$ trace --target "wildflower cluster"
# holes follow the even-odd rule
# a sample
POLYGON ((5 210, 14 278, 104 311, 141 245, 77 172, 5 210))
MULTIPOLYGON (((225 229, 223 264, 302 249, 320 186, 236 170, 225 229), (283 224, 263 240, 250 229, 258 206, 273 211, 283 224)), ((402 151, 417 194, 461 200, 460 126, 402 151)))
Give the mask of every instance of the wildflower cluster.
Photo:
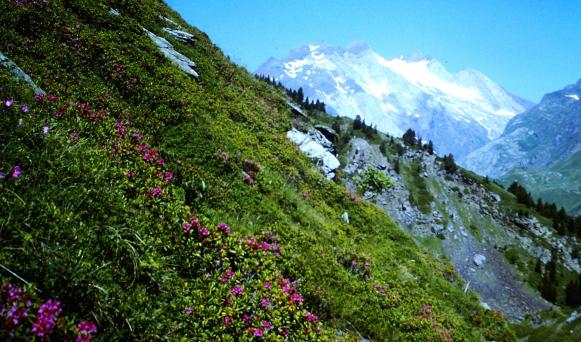
POLYGON ((242 169, 243 177, 244 181, 249 185, 253 186, 256 182, 256 177, 258 173, 262 170, 258 163, 252 160, 244 160, 242 169))
POLYGON ((335 247, 334 250, 337 258, 337 262, 347 269, 351 273, 360 278, 365 279, 369 279, 371 276, 371 259, 367 256, 361 253, 351 252, 346 252, 343 248, 339 248, 335 247))
POLYGON ((435 329, 435 330, 440 336, 444 341, 451 341, 453 340, 452 336, 448 330, 442 325, 445 324, 448 319, 444 318, 443 322, 439 322, 434 312, 432 312, 433 308, 431 305, 427 304, 422 306, 421 311, 416 317, 424 319, 430 322, 431 327, 435 329))
POLYGON ((28 340, 35 337, 41 340, 48 340, 53 336, 57 336, 62 339, 73 340, 80 342, 90 342, 97 331, 96 325, 90 321, 82 321, 75 325, 71 325, 68 320, 61 316, 63 310, 61 304, 58 300, 50 299, 41 304, 38 299, 33 293, 11 283, 7 283, 0 288, 0 339, 23 339, 28 340))

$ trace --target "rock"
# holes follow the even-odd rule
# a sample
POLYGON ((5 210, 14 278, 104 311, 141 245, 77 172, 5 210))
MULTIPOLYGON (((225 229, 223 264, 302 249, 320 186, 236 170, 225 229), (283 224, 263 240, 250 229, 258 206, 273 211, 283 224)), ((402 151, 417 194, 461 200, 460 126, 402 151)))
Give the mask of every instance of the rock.
POLYGON ((297 105, 291 101, 287 101, 287 103, 294 113, 302 116, 307 117, 306 113, 297 105))
POLYGON ((112 8, 110 8, 109 13, 114 16, 120 16, 120 14, 116 9, 112 8))
POLYGON ((328 140, 318 131, 314 129, 310 129, 307 133, 300 132, 294 128, 292 130, 287 132, 287 138, 294 143, 312 160, 316 161, 320 166, 326 178, 331 179, 335 176, 335 171, 340 165, 339 161, 332 152, 334 149, 334 145, 328 140))
POLYGON ((45 92, 38 86, 36 84, 28 74, 27 74, 10 59, 0 52, 0 62, 5 68, 9 70, 16 79, 22 79, 30 85, 34 90, 35 94, 45 94, 45 92))
POLYGON ((162 53, 171 61, 175 64, 186 73, 195 77, 199 77, 198 73, 194 69, 195 63, 187 57, 175 50, 172 44, 171 44, 165 39, 156 35, 144 28, 143 29, 157 46, 162 53))
POLYGON ((577 318, 581 317, 581 312, 575 311, 566 319, 566 323, 570 323, 569 324, 576 320, 577 318))
POLYGON ((474 254, 473 260, 474 264, 479 267, 483 265, 486 260, 486 258, 485 256, 480 254, 476 254, 475 256, 474 254))
POLYGON ((315 125, 314 128, 320 132, 330 141, 335 141, 335 140, 338 136, 337 132, 333 129, 329 127, 321 125, 315 125))
POLYGON ((481 307, 482 307, 487 310, 491 310, 491 308, 487 303, 483 302, 480 303, 481 307))
POLYGON ((345 211, 341 216, 341 218, 345 223, 349 224, 350 220, 349 222, 349 217, 348 212, 345 211))
POLYGON ((177 39, 182 41, 186 43, 190 43, 194 41, 194 35, 190 33, 184 31, 171 29, 169 28, 164 28, 162 29, 177 39))

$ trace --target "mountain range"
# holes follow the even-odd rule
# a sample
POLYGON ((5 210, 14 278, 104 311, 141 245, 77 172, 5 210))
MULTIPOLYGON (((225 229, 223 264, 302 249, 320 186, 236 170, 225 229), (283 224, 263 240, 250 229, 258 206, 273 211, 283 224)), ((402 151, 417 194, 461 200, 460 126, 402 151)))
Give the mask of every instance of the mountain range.
POLYGON ((581 214, 581 162, 579 155, 581 148, 581 79, 574 84, 569 85, 560 90, 546 94, 538 105, 510 120, 501 136, 494 141, 469 154, 463 161, 465 166, 483 175, 501 179, 506 184, 516 180, 530 189, 533 196, 556 202, 577 215, 581 214))
POLYGON ((510 93, 481 73, 475 70, 465 70, 455 73, 449 73, 441 62, 419 53, 387 59, 372 50, 366 43, 356 42, 345 48, 332 46, 321 43, 307 45, 296 48, 280 59, 271 58, 258 68, 255 73, 272 77, 288 88, 303 89, 305 96, 323 101, 331 114, 355 118, 358 114, 368 123, 389 134, 400 136, 408 128, 413 128, 425 141, 432 140, 440 154, 452 153, 459 159, 500 136, 509 120, 519 113, 531 107, 532 103, 510 93))

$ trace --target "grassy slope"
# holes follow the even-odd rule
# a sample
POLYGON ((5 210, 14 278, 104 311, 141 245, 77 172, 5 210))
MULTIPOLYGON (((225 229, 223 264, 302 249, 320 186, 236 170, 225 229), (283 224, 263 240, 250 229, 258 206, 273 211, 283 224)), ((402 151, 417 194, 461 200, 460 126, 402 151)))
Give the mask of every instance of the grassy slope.
MULTIPOLYGON (((1 263, 38 286, 44 295, 61 299, 66 310, 79 317, 95 317, 103 339, 143 339, 191 336, 199 338, 232 333, 221 323, 226 313, 239 318, 244 307, 226 307, 227 290, 218 278, 231 265, 246 281, 241 284, 258 292, 254 277, 264 281, 278 277, 301 278, 306 307, 320 316, 325 326, 379 339, 400 336, 408 340, 438 340, 450 333, 455 340, 513 339, 502 318, 481 309, 476 298, 468 297, 446 280, 453 273, 451 266, 422 252, 389 218, 368 203, 356 203, 340 186, 323 179, 283 136, 290 127, 290 113, 281 94, 258 82, 244 70, 230 63, 202 32, 188 26, 164 5, 154 1, 56 1, 17 8, 11 0, 0 5, 2 51, 30 74, 43 89, 59 96, 58 104, 35 106, 21 134, 14 130, 18 118, 13 109, 5 109, 2 118, 2 169, 21 164, 24 172, 20 179, 0 183, 1 263), (182 237, 181 224, 193 211, 208 224, 224 221, 243 234, 258 234, 270 230, 280 237, 283 257, 276 258, 246 250, 233 239, 215 237, 215 243, 190 241, 182 237), (115 124, 119 115, 152 146, 157 147, 176 177, 161 200, 143 195, 156 182, 156 172, 137 157, 113 155, 115 124), (201 80, 193 80, 163 58, 141 29, 141 25, 160 35, 166 24, 158 15, 174 18, 196 35, 196 42, 190 46, 165 36, 183 53, 194 60, 201 80), (241 172, 245 160, 253 160, 262 166, 254 186, 245 185, 241 172), (104 110, 105 118, 98 124, 84 119, 85 113, 74 105, 76 100, 104 110), (131 183, 125 175, 130 169, 144 167, 138 182, 131 183), (194 306, 196 319, 184 318, 183 307, 194 306), (123 13, 121 18, 108 14, 109 3, 123 13), (339 220, 342 212, 349 211, 351 225, 339 220), (67 109, 62 119, 52 115, 60 106, 67 109), (42 138, 41 126, 50 125, 50 136, 42 138), (434 306, 430 316, 422 317, 423 306, 434 306), (72 130, 80 134, 77 143, 67 139, 72 130), (365 260, 370 270, 360 267, 365 260)), ((33 103, 32 94, 2 71, 3 95, 13 97, 19 102, 33 103)), ((257 308, 250 294, 244 303, 249 308, 257 308)), ((272 316, 283 321, 293 310, 272 316)), ((1 279, 15 281, 6 272, 1 279)), ((125 141, 130 152, 136 147, 125 141)))
POLYGON ((512 182, 516 181, 525 186, 535 198, 541 198, 545 201, 555 203, 559 206, 563 206, 569 213, 581 213, 581 199, 579 194, 581 191, 581 185, 579 181, 581 178, 581 152, 578 152, 566 160, 558 162, 541 171, 536 171, 526 172, 514 170, 501 178, 502 183, 508 185, 512 182))

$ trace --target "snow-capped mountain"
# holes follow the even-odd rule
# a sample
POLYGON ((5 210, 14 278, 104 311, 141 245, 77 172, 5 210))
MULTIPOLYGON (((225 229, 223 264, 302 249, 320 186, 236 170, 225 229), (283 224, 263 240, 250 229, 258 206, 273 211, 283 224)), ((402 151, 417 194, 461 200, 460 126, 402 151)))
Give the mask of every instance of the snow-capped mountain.
POLYGON ((354 43, 346 48, 336 47, 323 44, 311 44, 294 49, 283 59, 270 59, 257 69, 256 74, 271 76, 288 88, 296 89, 302 87, 305 95, 312 99, 319 99, 325 103, 329 112, 336 115, 352 117, 359 115, 369 124, 376 125, 379 130, 399 136, 408 128, 413 128, 425 141, 429 139, 433 141, 439 153, 452 153, 459 158, 484 145, 501 134, 506 124, 512 117, 528 108, 530 103, 511 94, 476 70, 464 70, 454 74, 447 71, 440 62, 420 54, 387 59, 376 53, 365 43, 354 43))
POLYGON ((464 163, 467 167, 485 175, 498 177, 516 168, 520 170, 538 170, 546 167, 557 161, 564 160, 581 150, 581 78, 577 83, 568 86, 561 90, 545 95, 539 104, 527 111, 515 117, 508 123, 504 132, 499 138, 475 151, 465 158, 464 163))

